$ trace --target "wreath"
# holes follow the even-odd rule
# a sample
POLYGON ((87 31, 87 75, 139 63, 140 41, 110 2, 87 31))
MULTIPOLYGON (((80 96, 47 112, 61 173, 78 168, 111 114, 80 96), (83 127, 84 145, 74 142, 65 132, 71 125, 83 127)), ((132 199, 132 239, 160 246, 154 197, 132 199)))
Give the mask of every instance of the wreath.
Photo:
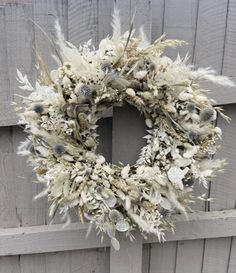
MULTIPOLYGON (((96 50, 89 41, 77 48, 69 42, 65 41, 58 22, 56 22, 57 36, 54 45, 55 53, 54 57, 58 63, 58 69, 49 71, 42 57, 37 53, 41 74, 34 88, 26 77, 17 69, 17 74, 21 89, 30 90, 30 95, 22 98, 23 104, 18 105, 20 124, 23 124, 28 137, 19 147, 19 153, 27 156, 37 176, 38 181, 45 184, 45 190, 36 197, 47 195, 50 202, 49 214, 52 219, 57 209, 69 222, 69 212, 72 208, 76 210, 82 223, 89 222, 94 225, 98 231, 109 236, 115 249, 119 249, 119 243, 116 237, 116 233, 123 233, 132 240, 132 231, 137 228, 145 238, 149 234, 155 234, 160 241, 164 240, 165 231, 175 229, 170 217, 174 212, 186 214, 195 198, 192 194, 194 184, 198 182, 207 188, 209 180, 214 176, 215 172, 223 169, 225 161, 212 158, 220 147, 221 129, 215 123, 218 113, 227 119, 219 107, 213 106, 214 101, 205 96, 207 91, 199 86, 200 81, 207 80, 226 86, 233 86, 232 81, 223 76, 217 76, 212 69, 195 69, 187 63, 187 57, 181 59, 178 55, 175 61, 163 55, 164 48, 182 45, 182 41, 165 39, 164 35, 151 44, 147 40, 142 30, 135 38, 132 22, 129 31, 121 34, 119 14, 115 8, 112 24, 113 35, 102 40, 96 50), (102 155, 95 153, 98 145, 97 122, 106 110, 115 106, 121 106, 124 102, 136 107, 145 118, 147 128, 146 145, 142 149, 135 165, 117 165, 108 163, 102 155)), ((197 197, 205 201, 205 195, 197 197)))

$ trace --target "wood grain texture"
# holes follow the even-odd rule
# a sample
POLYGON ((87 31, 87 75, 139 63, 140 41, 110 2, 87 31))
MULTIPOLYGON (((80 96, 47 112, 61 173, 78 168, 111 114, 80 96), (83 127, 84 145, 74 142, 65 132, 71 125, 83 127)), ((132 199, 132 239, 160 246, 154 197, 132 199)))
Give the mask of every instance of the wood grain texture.
POLYGON ((150 273, 165 273, 163 272, 173 273, 175 272, 176 254, 176 242, 166 242, 161 244, 157 243, 152 245, 151 255, 150 264, 150 273))
POLYGON ((70 42, 77 46, 81 43, 86 42, 91 39, 93 44, 97 46, 98 42, 98 1, 96 0, 68 0, 68 26, 69 34, 68 32, 70 42))
POLYGON ((56 55, 54 48, 51 44, 48 38, 48 36, 51 40, 55 38, 56 31, 55 30, 55 21, 58 19, 62 29, 65 38, 68 38, 68 6, 66 0, 33 0, 33 13, 34 25, 35 45, 43 59, 44 59, 49 68, 52 69, 56 67, 56 61, 52 58, 52 54, 56 55))
MULTIPOLYGON (((228 163, 223 174, 219 174, 213 181, 211 184, 210 192, 210 196, 216 199, 210 205, 209 209, 212 210, 230 209, 235 208, 236 193, 235 192, 235 181, 236 175, 235 171, 236 155, 236 144, 234 140, 236 133, 236 118, 235 105, 228 105, 224 107, 225 109, 225 114, 232 118, 232 122, 228 125, 224 120, 220 119, 218 120, 218 124, 221 128, 223 132, 223 138, 222 149, 219 155, 220 158, 227 158, 228 163)), ((230 256, 231 245, 232 243, 230 238, 225 238, 218 240, 206 240, 205 245, 204 255, 203 272, 212 272, 214 260, 217 265, 216 272, 226 272, 228 266, 227 262, 230 256)))
POLYGON ((151 11, 152 15, 151 30, 151 40, 152 42, 156 40, 157 38, 163 34, 164 21, 164 15, 165 1, 163 0, 154 0, 156 1, 151 1, 151 11))
MULTIPOLYGON (((227 58, 226 42, 226 38, 227 32, 230 37, 228 29, 230 24, 227 21, 228 12, 234 12, 229 7, 228 0, 208 0, 204 1, 199 1, 198 22, 197 20, 196 39, 193 60, 197 67, 210 67, 217 71, 217 73, 231 76, 223 69, 224 63, 228 63, 227 58)), ((236 95, 235 88, 227 88, 220 86, 215 85, 211 83, 204 83, 204 87, 211 90, 210 96, 217 101, 218 104, 234 103, 236 100, 236 95)))
POLYGON ((191 57, 193 55, 195 40, 195 35, 197 18, 198 8, 198 0, 178 0, 180 1, 171 0, 165 1, 164 16, 164 21, 163 30, 166 34, 168 38, 172 38, 185 41, 189 44, 184 46, 177 49, 167 49, 166 52, 169 57, 176 59, 178 51, 183 58, 186 55, 187 51, 191 57))
MULTIPOLYGON (((143 118, 141 118, 138 112, 135 108, 128 105, 121 107, 115 107, 113 111, 113 120, 112 143, 112 161, 115 165, 121 162, 125 164, 133 164, 138 158, 139 151, 142 146, 143 142, 142 136, 145 134, 145 124, 143 118)), ((131 241, 123 236, 120 240, 121 249, 119 252, 115 252, 113 248, 111 248, 110 273, 117 273, 121 272, 132 273, 141 273, 142 269, 142 240, 141 236, 138 232, 135 234, 136 240, 133 242, 129 242, 131 241)))
POLYGON ((73 273, 77 272, 82 273, 94 272, 99 273, 109 273, 109 249, 107 248, 97 250, 96 252, 92 249, 86 252, 82 250, 76 251, 69 251, 49 253, 42 254, 26 255, 22 255, 19 262, 21 270, 20 272, 29 273, 33 272, 42 273, 73 273))
POLYGON ((135 163, 142 148, 145 144, 145 140, 142 137, 146 135, 145 130, 146 128, 143 116, 140 116, 140 113, 135 108, 128 105, 121 107, 115 107, 113 113, 113 127, 112 140, 113 144, 112 147, 113 163, 121 162, 124 164, 131 164, 135 163))
POLYGON ((111 162, 112 160, 112 118, 103 118, 98 121, 99 128, 98 126, 97 132, 99 136, 98 139, 99 139, 99 143, 98 147, 97 152, 98 153, 102 154, 106 159, 107 162, 111 162))
MULTIPOLYGON (((6 82, 3 83, 3 87, 7 95, 1 103, 5 104, 1 112, 0 119, 0 125, 5 126, 15 124, 18 120, 15 113, 14 109, 11 105, 11 101, 19 101, 19 98, 14 95, 19 94, 23 95, 26 93, 18 88, 18 84, 16 80, 16 68, 20 69, 22 72, 28 74, 30 79, 32 74, 34 64, 34 60, 31 48, 34 35, 33 34, 33 28, 29 22, 29 18, 32 18, 32 6, 29 4, 8 4, 4 7, 5 13, 5 27, 3 23, 3 27, 5 28, 5 36, 3 43, 3 47, 6 42, 5 57, 5 65, 1 63, 1 65, 7 74, 8 78, 6 82)), ((4 34, 3 30, 2 35, 4 34)))
MULTIPOLYGON (((85 239, 87 231, 87 225, 82 225, 78 223, 73 223, 68 226, 63 228, 62 224, 14 228, 0 229, 0 256, 23 254, 38 253, 73 250, 97 248, 110 246, 110 241, 106 236, 102 243, 95 231, 92 231, 89 237, 85 239)), ((170 233, 166 233, 166 241, 189 240, 207 238, 221 238, 225 237, 236 236, 236 210, 227 210, 225 211, 218 211, 193 213, 189 215, 189 219, 188 221, 179 215, 174 218, 176 225, 176 231, 174 234, 170 233)), ((157 243, 158 239, 154 236, 149 236, 145 243, 157 243)), ((142 240, 136 234, 136 247, 138 243, 142 244, 142 240)), ((129 248, 133 245, 127 239, 127 243, 129 248)), ((122 251, 119 252, 122 256, 122 251)), ((154 251, 160 251, 154 249, 154 251)))
POLYGON ((136 233, 135 236, 136 239, 132 242, 127 238, 119 236, 120 246, 121 246, 119 251, 115 251, 111 246, 110 261, 110 273, 118 273, 122 272, 131 273, 141 273, 142 271, 142 239, 140 234, 136 233))
POLYGON ((138 34, 140 27, 143 27, 143 29, 145 33, 148 40, 151 41, 151 25, 152 19, 151 4, 151 0, 130 0, 130 5, 131 13, 130 11, 131 17, 131 19, 133 15, 135 12, 134 24, 134 28, 138 34))

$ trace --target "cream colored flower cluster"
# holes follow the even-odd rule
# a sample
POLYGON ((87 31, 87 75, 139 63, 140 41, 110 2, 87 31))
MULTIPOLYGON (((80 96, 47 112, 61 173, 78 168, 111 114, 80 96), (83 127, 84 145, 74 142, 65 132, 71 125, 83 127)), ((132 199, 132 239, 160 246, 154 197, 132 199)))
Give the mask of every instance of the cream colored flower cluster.
POLYGON ((143 32, 135 36, 132 27, 125 34, 121 33, 118 13, 115 9, 113 20, 113 35, 102 40, 97 50, 89 42, 77 48, 65 40, 57 23, 56 57, 58 69, 49 71, 42 58, 38 58, 41 69, 40 77, 34 88, 23 74, 18 70, 18 80, 22 89, 29 90, 29 96, 23 98, 23 107, 19 106, 20 123, 25 125, 25 130, 28 135, 27 140, 19 147, 19 153, 29 156, 29 161, 33 167, 39 181, 45 184, 45 190, 41 195, 46 194, 51 204, 49 213, 52 218, 56 211, 67 217, 72 208, 76 210, 81 222, 90 222, 101 232, 109 236, 114 247, 119 249, 119 243, 116 238, 117 233, 123 233, 132 240, 132 230, 138 228, 145 238, 148 234, 153 234, 163 241, 165 230, 173 230, 171 214, 180 212, 185 214, 189 208, 189 203, 193 201, 192 191, 195 183, 202 183, 206 188, 215 171, 223 169, 224 161, 211 159, 219 147, 218 141, 221 137, 221 130, 216 125, 217 113, 222 114, 218 108, 213 106, 213 101, 205 96, 206 91, 199 86, 199 80, 210 80, 219 84, 233 86, 232 82, 225 77, 215 75, 214 71, 207 69, 194 70, 187 62, 187 58, 173 60, 163 55, 164 48, 182 45, 180 41, 166 40, 163 36, 151 44, 147 41, 143 32), (97 122, 105 111, 114 106, 122 106, 123 102, 135 106, 145 118, 147 128, 146 145, 141 151, 136 164, 129 166, 116 165, 108 163, 103 156, 96 153, 98 142, 96 130, 97 122))

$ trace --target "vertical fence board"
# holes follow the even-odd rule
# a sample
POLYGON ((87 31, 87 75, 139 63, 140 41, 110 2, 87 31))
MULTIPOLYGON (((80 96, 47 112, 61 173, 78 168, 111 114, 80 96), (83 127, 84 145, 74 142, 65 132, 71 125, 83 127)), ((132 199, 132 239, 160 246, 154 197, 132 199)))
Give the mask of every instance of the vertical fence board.
MULTIPOLYGON (((104 38, 112 34, 112 30, 111 23, 113 10, 114 2, 113 0, 101 0, 103 1, 98 1, 98 42, 99 42, 104 38)), ((121 16, 122 12, 120 9, 120 14, 121 16)))
POLYGON ((152 23, 151 24, 151 40, 152 42, 156 40, 157 38, 163 34, 163 29, 164 11, 165 4, 164 0, 153 0, 155 1, 151 1, 152 23))
POLYGON ((178 242, 177 251, 176 264, 176 268, 175 273, 190 273, 188 272, 195 273, 201 273, 202 260, 203 248, 203 240, 193 240, 189 241, 180 241, 178 242))
MULTIPOLYGON (((183 58, 187 51, 191 57, 194 49, 195 38, 195 34, 197 17, 198 5, 198 0, 178 0, 180 1, 171 0, 165 1, 164 18, 164 24, 163 28, 168 38, 172 38, 186 41, 189 44, 179 48, 178 47, 178 51, 183 58)), ((165 52, 172 58, 176 58, 177 54, 175 49, 169 49, 165 52)))
POLYGON ((229 262, 228 267, 228 272, 226 273, 234 273, 236 268, 236 237, 234 237, 230 240, 232 240, 231 243, 231 250, 229 262))
POLYGON ((7 67, 7 54, 6 35, 6 31, 5 12, 5 8, 1 7, 0 10, 0 37, 1 41, 0 46, 0 84, 1 82, 0 89, 0 111, 1 117, 0 122, 6 122, 9 118, 9 113, 8 109, 9 109, 8 105, 10 100, 9 83, 9 77, 7 67))
MULTIPOLYGON (((227 158, 228 164, 223 174, 218 174, 211 184, 210 196, 214 198, 214 202, 210 204, 210 210, 214 210, 229 209, 235 208, 235 202, 236 198, 235 193, 235 183, 236 175, 235 171, 236 153, 235 154, 236 148, 235 136, 236 134, 236 116, 235 105, 228 105, 224 107, 225 109, 225 113, 232 118, 232 122, 228 124, 223 120, 219 118, 218 124, 221 128, 223 132, 223 137, 222 150, 218 157, 223 158, 227 158)), ((230 238, 222 238, 218 239, 206 239, 205 246, 205 250, 203 268, 203 273, 210 273, 213 271, 217 273, 227 272, 228 261, 230 254, 231 242, 230 238)))
POLYGON ((15 127, 12 128, 13 157, 12 157, 14 169, 13 170, 14 181, 14 185, 16 192, 15 201, 16 199, 16 208, 18 220, 20 226, 25 226, 42 225, 46 223, 47 215, 47 202, 46 197, 39 200, 34 201, 33 197, 43 190, 43 185, 38 183, 33 182, 37 180, 32 170, 32 167, 28 166, 27 162, 27 158, 17 155, 17 148, 21 141, 25 140, 26 136, 22 129, 23 128, 15 127))
MULTIPOLYGON (((16 205, 16 193, 14 177, 13 170, 13 158, 12 131, 10 127, 0 128, 0 180, 0 224, 1 228, 14 227, 18 227, 19 223, 17 216, 16 205)), ((20 273, 19 269, 18 256, 13 256, 9 257, 0 257, 0 273, 20 273)))
POLYGON ((14 95, 19 94, 23 95, 26 94, 23 90, 19 90, 17 81, 16 80, 16 68, 20 69, 24 73, 26 73, 31 80, 33 74, 34 60, 31 48, 33 41, 34 37, 33 33, 33 29, 29 21, 32 17, 32 4, 20 4, 14 3, 12 4, 7 4, 5 7, 5 28, 6 34, 5 38, 6 44, 6 59, 7 61, 4 68, 7 70, 8 80, 7 86, 6 86, 8 95, 5 102, 6 106, 5 107, 6 112, 1 114, 4 121, 3 125, 7 125, 16 124, 17 118, 15 114, 14 109, 11 105, 11 101, 20 101, 20 99, 14 95))
POLYGON ((151 252, 150 267, 150 273, 164 273, 166 272, 171 273, 175 273, 176 255, 176 242, 167 242, 165 243, 157 244, 153 244, 153 247, 151 252))
POLYGON ((49 40, 55 39, 55 23, 56 19, 58 19, 62 29, 63 33, 67 39, 68 35, 68 29, 67 6, 67 0, 33 0, 33 7, 34 15, 33 13, 34 22, 35 44, 36 47, 50 69, 55 68, 56 64, 54 59, 52 58, 52 54, 56 55, 56 54, 49 40))
MULTIPOLYGON (((120 108, 114 108, 113 117, 113 124, 112 147, 112 162, 116 164, 120 162, 127 164, 133 164, 138 159, 138 155, 141 148, 145 142, 142 138, 145 134, 145 125, 143 117, 139 113, 135 108, 127 105, 120 108)), ((142 267, 142 240, 138 232, 136 235, 136 239, 134 242, 130 242, 129 239, 121 238, 121 248, 119 252, 114 251, 111 247, 110 273, 117 273, 121 272, 132 273, 141 273, 142 267)))
POLYGON ((151 9, 151 0, 131 0, 131 19, 136 9, 136 14, 134 20, 134 27, 137 34, 139 31, 140 27, 143 27, 143 29, 149 41, 151 40, 151 20, 152 16, 151 9))
POLYGON ((86 42, 91 39, 93 44, 97 45, 98 41, 98 19, 97 14, 98 16, 97 10, 98 12, 97 0, 78 0, 80 1, 72 0, 68 0, 68 22, 69 38, 70 42, 77 46, 81 43, 86 42))

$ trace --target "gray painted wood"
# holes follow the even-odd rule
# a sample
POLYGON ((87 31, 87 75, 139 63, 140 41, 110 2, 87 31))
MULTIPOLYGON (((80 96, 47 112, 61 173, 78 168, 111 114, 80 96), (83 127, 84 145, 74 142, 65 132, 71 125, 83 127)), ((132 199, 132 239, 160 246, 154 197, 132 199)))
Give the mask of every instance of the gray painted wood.
POLYGON ((65 37, 66 39, 68 36, 68 8, 66 0, 32 0, 34 14, 33 12, 34 27, 35 45, 43 59, 44 59, 49 68, 52 69, 56 67, 56 61, 52 58, 52 54, 57 55, 50 42, 49 39, 53 40, 53 37, 55 37, 55 20, 58 19, 65 37), (47 35, 49 38, 48 40, 47 35))
MULTIPOLYGON (((6 104, 1 112, 0 121, 0 125, 4 126, 14 124, 18 121, 13 107, 10 105, 12 101, 20 101, 14 94, 24 94, 24 92, 19 90, 18 85, 16 81, 16 68, 20 69, 23 73, 27 73, 30 79, 34 64, 34 60, 32 54, 33 29, 29 23, 28 19, 32 17, 32 8, 30 4, 16 4, 7 4, 4 9, 5 11, 5 27, 3 23, 5 30, 5 38, 3 44, 6 42, 5 54, 5 58, 4 64, 0 65, 4 68, 5 73, 7 73, 8 79, 3 83, 3 87, 7 95, 2 103, 6 104)), ((4 31, 0 34, 4 36, 4 31)))
MULTIPOLYGON (((229 105, 224 107, 225 109, 225 113, 232 118, 231 124, 227 124, 226 122, 219 118, 218 124, 222 129, 224 135, 223 136, 222 150, 218 157, 227 158, 228 164, 226 168, 224 173, 217 176, 211 184, 210 195, 211 197, 216 198, 214 202, 210 204, 210 210, 230 209, 235 208, 235 202, 236 198, 235 191, 235 180, 236 176, 235 171, 236 153, 235 155, 236 148, 236 144, 234 140, 236 132, 236 118, 235 105, 229 105)), ((212 272, 214 265, 213 267, 214 260, 217 265, 216 272, 226 272, 228 265, 228 260, 230 256, 231 242, 230 238, 221 239, 213 240, 206 240, 205 245, 205 251, 203 267, 203 272, 212 272), (219 256, 222 256, 221 260, 219 262, 219 256)))
POLYGON ((150 273, 165 273, 163 272, 173 273, 175 272, 176 254, 176 242, 168 242, 160 244, 158 243, 153 245, 152 252, 151 250, 150 267, 150 273))
POLYGON ((152 15, 151 30, 151 40, 152 42, 156 40, 157 38, 163 34, 164 20, 164 15, 165 1, 163 0, 154 0, 156 1, 151 1, 151 11, 152 15))
MULTIPOLYGON (((112 143, 112 161, 115 165, 121 162, 125 164, 131 164, 135 163, 138 158, 139 151, 145 142, 142 138, 145 134, 145 124, 143 119, 135 108, 128 105, 121 107, 115 107, 113 111, 113 120, 112 143)), ((121 249, 118 253, 111 248, 111 263, 110 272, 113 273, 125 272, 130 273, 141 273, 142 267, 142 240, 140 235, 136 233, 136 239, 134 242, 130 242, 129 239, 121 238, 121 249)))
POLYGON ((113 130, 112 141, 113 145, 112 149, 113 161, 115 163, 121 162, 124 164, 131 164, 135 163, 142 148, 145 144, 145 140, 142 138, 146 135, 145 128, 146 130, 144 119, 140 114, 135 108, 128 105, 121 107, 115 107, 113 113, 113 130))
POLYGON ((21 256, 20 260, 20 264, 21 272, 28 273, 34 272, 41 273, 76 273, 74 272, 83 273, 93 272, 100 273, 109 273, 109 249, 105 248, 95 252, 93 249, 89 250, 86 252, 80 250, 78 251, 69 251, 50 253, 43 254, 25 255, 21 256))
POLYGON ((96 0, 89 0, 91 1, 83 0, 78 1, 74 0, 68 0, 68 31, 69 39, 73 44, 77 46, 81 43, 86 42, 91 39, 93 44, 97 45, 98 41, 98 12, 97 14, 98 9, 98 5, 96 0))
POLYGON ((169 49, 165 51, 170 57, 175 59, 177 56, 177 52, 179 52, 180 56, 184 57, 186 55, 187 51, 191 57, 193 54, 195 39, 196 24, 197 20, 198 6, 198 0, 181 0, 177 1, 173 0, 165 1, 164 16, 164 21, 163 30, 166 34, 168 38, 172 38, 185 41, 189 44, 184 46, 177 49, 169 49))

